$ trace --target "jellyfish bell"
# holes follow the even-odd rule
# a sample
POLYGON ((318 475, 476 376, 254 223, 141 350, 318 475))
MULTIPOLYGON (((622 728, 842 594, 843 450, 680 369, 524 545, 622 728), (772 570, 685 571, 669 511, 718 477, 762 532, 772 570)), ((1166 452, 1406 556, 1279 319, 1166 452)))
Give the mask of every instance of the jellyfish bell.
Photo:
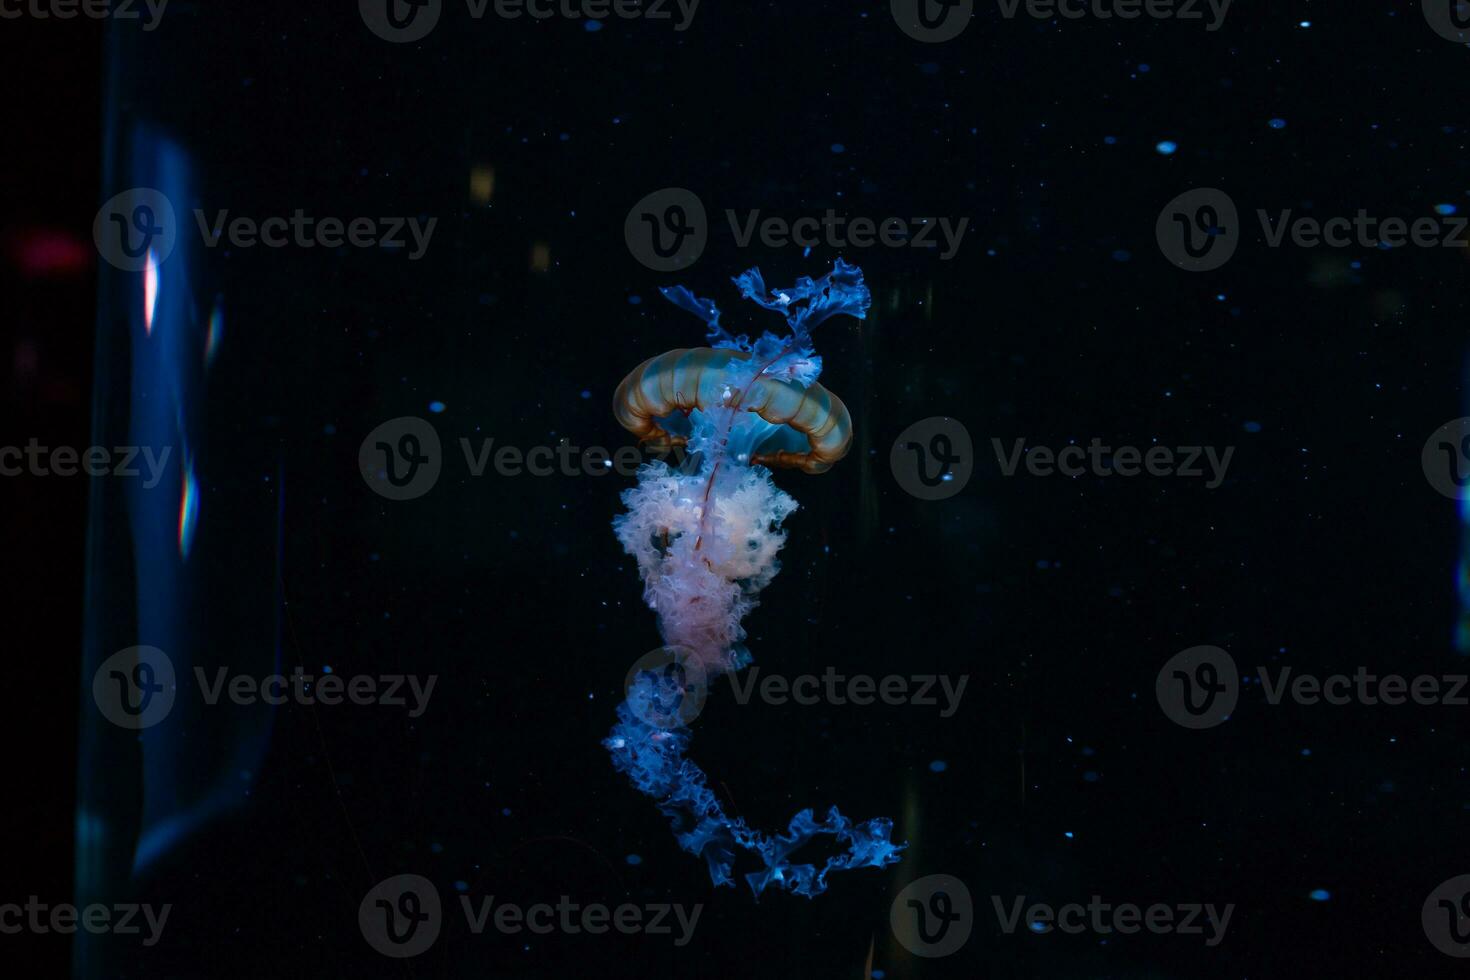
POLYGON ((690 445, 690 434, 721 413, 735 413, 722 447, 734 461, 815 474, 827 471, 850 450, 852 438, 851 416, 840 398, 815 380, 806 385, 753 364, 754 353, 739 349, 679 348, 645 360, 622 380, 613 397, 616 420, 646 447, 659 452, 690 445))

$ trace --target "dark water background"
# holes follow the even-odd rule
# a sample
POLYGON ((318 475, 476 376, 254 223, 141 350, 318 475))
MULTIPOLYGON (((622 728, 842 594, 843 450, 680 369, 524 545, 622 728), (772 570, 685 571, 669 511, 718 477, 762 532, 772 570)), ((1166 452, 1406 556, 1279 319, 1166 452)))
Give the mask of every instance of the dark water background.
MULTIPOLYGON (((227 332, 194 409, 201 505, 189 564, 191 644, 243 669, 436 674, 440 683, 423 718, 380 708, 280 708, 248 768, 214 739, 172 735, 188 779, 239 769, 239 803, 180 839, 143 876, 127 874, 140 794, 109 794, 107 867, 76 869, 90 895, 175 905, 163 942, 148 950, 115 937, 84 943, 87 976, 862 977, 867 957, 889 977, 1151 977, 1440 976, 1457 966, 1426 941, 1419 908, 1438 883, 1467 871, 1465 707, 1272 705, 1252 683, 1227 724, 1193 733, 1168 722, 1154 697, 1155 674, 1180 649, 1214 643, 1240 664, 1318 673, 1462 673, 1454 648, 1457 512, 1420 471, 1423 440, 1463 410, 1466 254, 1459 249, 1268 248, 1254 210, 1422 217, 1444 202, 1466 209, 1466 52, 1431 32, 1414 2, 1233 10, 1224 25, 1005 21, 986 3, 959 39, 927 45, 904 36, 883 4, 702 4, 687 32, 649 21, 474 21, 455 3, 423 43, 392 45, 368 33, 351 4, 176 4, 156 31, 51 22, 4 23, 36 63, 106 59, 96 105, 64 124, 103 130, 111 177, 22 168, 5 192, 13 215, 88 231, 97 202, 122 189, 139 122, 191 154, 193 207, 243 214, 422 215, 439 220, 424 258, 370 249, 196 251, 196 293, 222 297, 227 332), (798 502, 778 576, 747 623, 755 661, 769 672, 969 675, 962 708, 737 705, 722 683, 695 727, 694 754, 734 811, 771 830, 804 806, 894 818, 911 847, 896 868, 843 875, 817 900, 715 888, 601 749, 628 665, 659 642, 634 569, 609 530, 626 477, 468 475, 457 443, 626 445, 608 407, 617 381, 649 355, 699 342, 700 324, 658 298, 658 286, 682 281, 755 330, 772 324, 737 298, 728 276, 756 264, 777 284, 824 272, 838 253, 863 267, 876 302, 869 321, 834 320, 817 333, 826 384, 849 402, 858 436, 853 454, 826 475, 777 477, 798 502), (405 872, 502 901, 704 903, 692 943, 656 936, 474 936, 453 916, 432 951, 407 962, 383 958, 362 941, 356 907, 373 882, 405 872), (1236 448, 1226 480, 1002 477, 989 440, 1087 441, 1236 448), (952 261, 919 249, 738 248, 723 214, 819 215, 828 208, 868 217, 967 216, 970 230, 952 261), (1226 937, 1004 934, 990 900, 1115 902, 1235 905, 1226 937), (1159 255, 1153 223, 1167 200, 1200 185, 1227 190, 1250 227, 1224 269, 1189 275, 1159 255), (357 475, 359 441, 383 420, 430 417, 447 449, 444 476, 421 500, 383 501, 357 475), (713 217, 709 245, 690 269, 656 274, 630 256, 622 226, 634 201, 671 185, 693 189, 713 217), (937 415, 962 421, 979 453, 973 479, 951 500, 924 502, 904 492, 888 466, 891 443, 911 423, 937 415), (888 905, 910 879, 957 875, 976 898, 974 933, 955 956, 922 961, 894 941, 888 905), (472 199, 471 172, 494 169, 490 205, 472 199)), ((115 271, 102 267, 96 434, 116 427, 131 360, 115 271)), ((70 884, 70 816, 63 789, 18 814, 17 846, 40 836, 48 877, 17 876, 0 899, 70 884)), ((21 438, 85 413, 91 313, 46 327, 44 351, 73 351, 78 394, 55 402, 14 394, 21 438)), ((86 674, 74 629, 53 629, 44 659, 62 691, 24 723, 69 731, 86 674)), ((75 618, 82 550, 29 528, 14 531, 75 618)), ((11 150, 45 158, 56 80, 36 67, 11 150)), ((23 490, 59 529, 86 522, 82 491, 23 490)), ((21 340, 68 298, 55 296, 11 318, 21 340)), ((75 762, 60 745, 50 781, 69 785, 75 762)), ((124 593, 130 561, 93 568, 124 593)), ((57 961, 69 955, 54 935, 29 946, 57 961)))

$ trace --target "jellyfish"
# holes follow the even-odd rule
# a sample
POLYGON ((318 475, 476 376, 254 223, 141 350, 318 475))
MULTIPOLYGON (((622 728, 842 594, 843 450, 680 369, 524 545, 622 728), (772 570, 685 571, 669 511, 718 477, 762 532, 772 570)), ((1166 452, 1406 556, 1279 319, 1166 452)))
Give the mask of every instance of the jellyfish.
POLYGON ((681 286, 660 290, 668 301, 705 321, 709 346, 673 350, 644 361, 619 384, 613 401, 616 419, 648 449, 684 452, 678 467, 657 459, 639 468, 636 485, 621 494, 626 510, 614 520, 615 533, 626 552, 634 557, 673 669, 635 671, 606 746, 614 764, 671 819, 679 846, 705 858, 715 886, 733 886, 736 861, 751 857, 764 866, 743 875, 757 898, 769 886, 811 898, 825 891, 832 871, 892 865, 905 845, 891 842, 892 821, 883 817, 855 823, 833 806, 821 820, 808 808, 794 815, 783 834, 765 835, 728 813, 698 766, 685 756, 692 736, 680 707, 699 687, 750 664, 742 621, 779 570, 777 555, 786 540, 782 525, 798 504, 772 480, 773 469, 822 474, 845 456, 852 442, 851 416, 841 400, 817 381, 823 363, 812 347, 811 330, 835 314, 864 318, 871 299, 860 269, 841 260, 818 281, 804 276, 791 288, 768 290, 757 268, 733 279, 743 297, 786 318, 786 333, 764 333, 754 341, 723 328, 717 306, 681 286), (833 837, 837 850, 821 864, 798 862, 797 851, 818 837, 833 837))

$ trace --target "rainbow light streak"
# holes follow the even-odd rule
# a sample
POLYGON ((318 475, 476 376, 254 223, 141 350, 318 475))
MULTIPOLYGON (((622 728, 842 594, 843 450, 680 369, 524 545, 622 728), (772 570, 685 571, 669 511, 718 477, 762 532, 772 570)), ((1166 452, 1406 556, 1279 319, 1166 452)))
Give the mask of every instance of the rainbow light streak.
POLYGON ((199 510, 198 487, 192 460, 187 458, 183 470, 178 520, 178 545, 181 558, 187 559, 191 549, 199 510))

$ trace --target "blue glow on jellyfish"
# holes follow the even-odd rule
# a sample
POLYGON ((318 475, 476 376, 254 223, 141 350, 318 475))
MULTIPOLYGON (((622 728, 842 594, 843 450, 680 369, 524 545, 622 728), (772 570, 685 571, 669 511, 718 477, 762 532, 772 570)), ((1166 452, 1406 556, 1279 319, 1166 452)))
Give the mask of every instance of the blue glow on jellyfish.
POLYGON ((603 742, 616 766, 670 818, 680 847, 705 858, 714 884, 733 886, 737 858, 754 857, 764 868, 743 875, 757 897, 771 885, 809 898, 824 892, 830 872, 894 864, 904 845, 891 842, 892 821, 883 817, 855 823, 833 807, 819 819, 810 808, 796 813, 783 833, 764 835, 726 812, 699 767, 685 756, 692 736, 678 707, 708 678, 740 670, 751 662, 741 621, 779 569, 776 557, 786 538, 780 524, 798 505, 771 480, 772 467, 822 473, 846 453, 852 441, 851 418, 840 400, 816 381, 822 366, 811 345, 811 330, 835 314, 863 318, 871 300, 860 269, 840 261, 819 281, 803 276, 793 288, 769 290, 755 268, 734 279, 744 298, 785 317, 789 334, 764 333, 757 341, 725 330, 716 305, 681 286, 662 290, 668 300, 706 322, 710 347, 674 350, 645 361, 622 382, 614 399, 615 415, 647 447, 688 451, 677 469, 657 460, 639 468, 638 485, 622 493, 626 511, 613 522, 623 548, 635 557, 666 645, 678 654, 677 672, 648 670, 635 674, 611 735, 603 742), (841 850, 820 864, 798 862, 796 853, 811 841, 829 836, 841 850))

